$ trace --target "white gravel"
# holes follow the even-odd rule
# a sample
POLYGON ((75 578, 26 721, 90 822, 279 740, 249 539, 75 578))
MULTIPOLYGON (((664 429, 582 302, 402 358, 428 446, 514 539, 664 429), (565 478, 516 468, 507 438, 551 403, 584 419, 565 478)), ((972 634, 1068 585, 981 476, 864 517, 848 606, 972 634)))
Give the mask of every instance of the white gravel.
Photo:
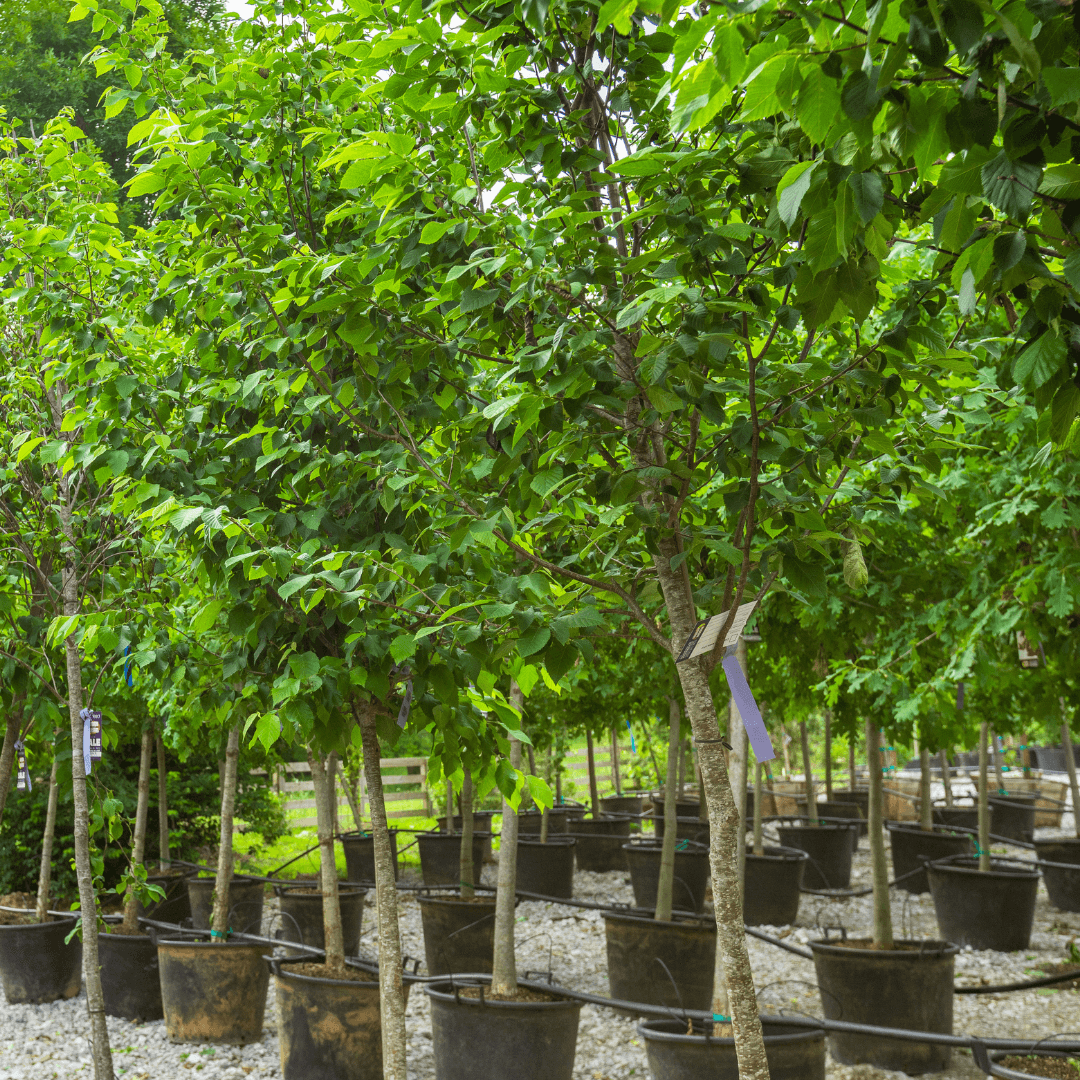
MULTIPOLYGON (((273 995, 271 990, 262 1042, 244 1048, 175 1046, 167 1042, 163 1022, 137 1025, 113 1018, 108 1019, 117 1075, 127 1080, 210 1080, 280 1076, 273 995)), ((74 1000, 38 1006, 0 1005, 0 1080, 73 1080, 92 1077, 84 993, 74 1000)), ((603 918, 600 913, 540 902, 524 902, 518 908, 517 958, 520 971, 552 971, 557 983, 594 993, 608 994, 603 918)), ((958 1033, 1039 1038, 1054 1033, 1080 1031, 1080 992, 1044 989, 996 995, 961 995, 954 998, 954 1030, 958 1033)), ((1080 940, 1080 914, 1062 913, 1051 907, 1041 883, 1031 947, 1024 953, 962 952, 956 960, 958 982, 987 985, 1021 979, 1041 962, 1064 960, 1069 941, 1080 940)), ((644 1048, 632 1022, 598 1006, 582 1008, 574 1080, 622 1080, 649 1077, 644 1048)), ((821 1014, 812 962, 748 937, 749 950, 763 1010, 821 1014)), ((804 895, 797 925, 771 931, 800 944, 820 935, 819 927, 842 925, 856 936, 870 933, 871 898, 836 900, 804 895)), ((419 985, 411 992, 407 1015, 409 1080, 435 1080, 428 999, 419 985)), ((914 938, 938 936, 930 895, 916 897, 893 891, 893 913, 897 932, 914 938)), ((574 897, 605 903, 633 902, 626 875, 577 873, 574 897)), ((424 955, 419 907, 412 895, 399 893, 403 949, 414 958, 424 955)), ((865 1066, 844 1067, 828 1058, 828 1080, 861 1080, 902 1075, 865 1066)), ((981 1075, 963 1051, 941 1078, 969 1080, 981 1075)), ((854 862, 853 887, 870 884, 866 839, 854 862)), ((374 953, 374 928, 367 910, 362 948, 374 953)), ((494 885, 494 867, 485 867, 484 880, 494 885)), ((267 899, 267 926, 275 906, 267 899)), ((1071 814, 1062 823, 1071 833, 1071 814)))

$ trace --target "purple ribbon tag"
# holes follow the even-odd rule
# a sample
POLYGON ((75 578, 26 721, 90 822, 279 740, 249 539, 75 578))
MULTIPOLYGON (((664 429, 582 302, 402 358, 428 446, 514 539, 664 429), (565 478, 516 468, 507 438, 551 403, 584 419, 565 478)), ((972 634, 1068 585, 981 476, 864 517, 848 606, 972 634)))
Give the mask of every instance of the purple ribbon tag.
POLYGON ((757 760, 761 762, 772 760, 776 757, 769 735, 743 671, 736 656, 730 655, 722 658, 722 664, 732 696, 737 707, 757 760))

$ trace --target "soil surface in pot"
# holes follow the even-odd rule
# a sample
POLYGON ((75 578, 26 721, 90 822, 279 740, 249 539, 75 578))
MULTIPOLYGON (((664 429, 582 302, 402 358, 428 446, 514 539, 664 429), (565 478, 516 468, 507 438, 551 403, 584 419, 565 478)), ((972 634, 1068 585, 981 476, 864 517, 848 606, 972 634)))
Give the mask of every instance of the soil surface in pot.
POLYGON ((519 987, 512 994, 492 993, 490 987, 466 986, 459 990, 459 996, 479 1000, 483 989, 483 998, 487 1001, 496 1001, 528 1003, 545 1003, 566 1001, 564 997, 555 994, 524 987, 519 987))
POLYGON ((337 981, 343 981, 363 983, 377 982, 377 976, 361 969, 346 965, 344 971, 339 971, 332 974, 328 973, 325 964, 317 962, 291 964, 282 970, 287 973, 293 973, 313 978, 330 979, 337 981))
POLYGON ((1014 1055, 1000 1059, 999 1064, 1007 1069, 1053 1080, 1080 1080, 1080 1070, 1068 1060, 1062 1058, 1028 1055, 1022 1056, 1014 1055))

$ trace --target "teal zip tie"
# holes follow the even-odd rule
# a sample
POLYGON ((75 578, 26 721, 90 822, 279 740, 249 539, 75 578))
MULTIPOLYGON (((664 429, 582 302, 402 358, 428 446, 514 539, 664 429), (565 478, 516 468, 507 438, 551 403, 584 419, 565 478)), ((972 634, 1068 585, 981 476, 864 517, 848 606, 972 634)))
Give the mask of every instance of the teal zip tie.
POLYGON ((723 1015, 714 1013, 713 1018, 714 1022, 725 1023, 732 1023, 731 1018, 723 1015))

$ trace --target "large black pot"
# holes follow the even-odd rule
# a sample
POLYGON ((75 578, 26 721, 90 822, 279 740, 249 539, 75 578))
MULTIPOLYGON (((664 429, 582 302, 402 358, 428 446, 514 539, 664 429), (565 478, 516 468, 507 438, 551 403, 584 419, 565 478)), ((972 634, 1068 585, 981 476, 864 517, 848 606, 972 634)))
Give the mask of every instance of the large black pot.
POLYGON ((671 922, 657 922, 650 913, 620 914, 604 912, 609 984, 612 998, 677 1009, 711 1010, 714 985, 716 929, 712 921, 676 916, 671 922))
POLYGON ((989 804, 995 808, 992 833, 997 836, 1030 844, 1034 837, 1035 805, 1036 797, 1032 795, 990 795, 988 799, 989 804))
MULTIPOLYGON (((960 947, 949 941, 898 941, 896 950, 875 950, 868 941, 865 947, 850 947, 829 940, 811 942, 824 1018, 876 1026, 946 1034, 952 1034, 954 958, 960 947)), ((948 1046, 897 1040, 849 1032, 835 1032, 828 1037, 832 1056, 845 1065, 863 1063, 915 1075, 947 1069, 952 1051, 948 1046)))
POLYGON ((511 1001, 492 1001, 490 997, 472 998, 460 994, 461 983, 427 983, 425 990, 430 999, 435 1072, 440 1080, 572 1080, 581 1002, 563 999, 549 1002, 511 1001))
POLYGON ((1080 912, 1080 838, 1060 838, 1049 840, 1034 840, 1035 848, 1041 871, 1051 903, 1061 911, 1080 912))
MULTIPOLYGON (((693 1034, 687 1034, 687 1022, 679 1019, 644 1020, 636 1029, 645 1042, 650 1072, 654 1080, 740 1080, 734 1038, 716 1037, 699 1021, 693 1021, 693 1034)), ((825 1080, 825 1037, 823 1031, 787 1024, 773 1016, 761 1015, 767 1064, 771 1080, 825 1080)))
MULTIPOLYGON (((1070 1060, 1076 1061, 1075 1053, 1052 1050, 1052 1043, 1044 1041, 1040 1044, 1034 1042, 1027 1053, 1022 1049, 1002 1051, 996 1051, 986 1054, 985 1046, 976 1047, 973 1054, 977 1067, 988 1076, 1010 1080, 1036 1080, 1050 1076, 1050 1069, 1040 1069, 1038 1063, 1034 1063, 1031 1071, 1021 1071, 1007 1067, 1002 1063, 1004 1059, 1017 1056, 1055 1059, 1067 1067, 1070 1060)), ((1052 1071, 1054 1076, 1060 1075, 1060 1065, 1052 1071)))
POLYGON ((970 945, 972 949, 1008 952, 1026 949, 1030 941, 1039 875, 1036 869, 1028 869, 1015 861, 993 860, 989 871, 979 871, 977 857, 929 863, 927 871, 940 933, 944 938, 961 946, 970 945))
POLYGON ((545 844, 537 840, 519 839, 517 846, 516 890, 564 899, 572 899, 573 889, 575 838, 568 836, 551 836, 545 844))
MULTIPOLYGON (((679 839, 675 854, 672 902, 675 909, 700 913, 704 907, 705 895, 710 877, 708 849, 703 845, 679 839)), ((627 859, 636 906, 640 908, 655 908, 661 857, 661 842, 651 840, 640 840, 622 845, 627 859)))
POLYGON ((852 857, 852 832, 857 830, 857 825, 782 825, 778 827, 778 835, 782 846, 804 850, 810 856, 804 872, 803 886, 808 889, 846 889, 850 886, 852 857))
MULTIPOLYGON (((432 832, 419 834, 417 838, 423 881, 426 886, 448 885, 458 887, 460 882, 461 835, 432 832)), ((474 882, 479 876, 479 870, 483 864, 483 851, 490 838, 488 833, 474 832, 472 843, 474 882)))
MULTIPOLYGON (((493 862, 493 856, 492 845, 493 821, 497 811, 473 811, 473 827, 474 833, 481 833, 488 834, 484 849, 484 862, 493 862)), ((459 834, 463 831, 463 817, 459 815, 454 815, 454 831, 459 834)), ((445 831, 446 825, 446 815, 441 815, 437 820, 439 831, 445 831)))
MULTIPOLYGON (((542 813, 537 810, 529 810, 518 815, 518 835, 540 835, 542 826, 542 813)), ((565 835, 569 829, 569 814, 565 811, 560 813, 553 810, 549 812, 548 825, 548 835, 565 835)))
MULTIPOLYGON (((699 818, 700 806, 697 800, 676 799, 676 805, 677 817, 686 817, 699 818)), ((653 804, 653 815, 662 818, 664 813, 664 805, 665 801, 663 795, 654 795, 651 800, 653 804)))
MULTIPOLYGON (((325 940, 322 891, 311 891, 311 886, 276 887, 281 915, 281 927, 278 935, 281 940, 300 943, 320 949, 325 949, 325 940)), ((339 886, 338 893, 345 956, 354 956, 358 951, 366 889, 344 884, 339 886)))
POLYGON ((305 961, 267 958, 274 973, 279 1019, 279 1045, 283 1080, 383 1080, 379 982, 375 976, 368 982, 316 977, 291 970, 291 965, 305 961))
POLYGON ((0 926, 0 975, 8 1004, 41 1003, 74 997, 80 992, 82 947, 78 936, 73 936, 69 944, 64 941, 76 926, 76 917, 52 917, 45 923, 0 926))
MULTIPOLYGON (((932 817, 934 824, 943 825, 951 828, 978 829, 978 807, 955 806, 953 807, 934 807, 932 811, 932 817)), ((995 830, 994 808, 992 804, 988 807, 989 819, 989 830, 992 834, 995 830)))
POLYGON ((106 1014, 140 1022, 162 1020, 164 1015, 159 974, 157 946, 155 940, 148 934, 123 935, 112 932, 98 934, 98 944, 101 981, 106 1014))
POLYGON ((270 971, 262 959, 268 948, 264 945, 233 942, 211 944, 205 941, 166 939, 157 937, 161 992, 167 1037, 173 1043, 206 1043, 244 1045, 261 1039, 270 971))
MULTIPOLYGON (((346 874, 348 882, 359 882, 371 884, 375 883, 374 856, 374 839, 371 833, 346 833, 341 837, 341 841, 346 863, 346 874)), ((393 861, 395 882, 399 872, 398 860, 397 839, 398 834, 396 828, 388 830, 393 861)))
MULTIPOLYGON (((261 927, 265 889, 264 883, 244 876, 236 875, 231 879, 229 891, 229 929, 234 932, 250 932, 258 935, 261 927)), ((199 876, 186 879, 193 928, 197 930, 209 930, 212 915, 215 876, 199 876)))
POLYGON ((848 805, 854 805, 859 809, 860 827, 860 836, 868 836, 869 789, 857 789, 853 791, 833 790, 832 802, 848 805))
POLYGON ((806 852, 799 849, 774 846, 765 846, 762 855, 754 855, 752 848, 746 852, 743 910, 744 924, 783 926, 793 924, 797 915, 805 868, 809 858, 806 852))
MULTIPOLYGON (((681 840, 690 840, 708 846, 710 839, 710 826, 708 820, 701 820, 695 817, 678 817, 676 824, 676 836, 681 840)), ((656 839, 662 839, 665 832, 665 821, 663 816, 653 816, 653 822, 656 839)))
POLYGON ((185 871, 178 870, 172 872, 149 875, 147 879, 148 884, 157 885, 165 891, 165 897, 144 909, 141 903, 136 903, 138 917, 146 916, 164 922, 180 923, 191 916, 190 902, 185 880, 198 872, 193 870, 185 871))
MULTIPOLYGON (((816 807, 818 817, 829 824, 840 824, 844 821, 850 821, 859 826, 852 829, 852 840, 853 850, 858 851, 859 838, 863 833, 864 822, 858 806, 853 803, 818 801, 816 807)), ((799 811, 801 817, 808 818, 808 812, 803 802, 799 811)))
POLYGON ((629 838, 631 830, 631 818, 622 816, 602 816, 598 818, 585 818, 573 823, 571 835, 577 840, 574 850, 577 869, 594 872, 627 871, 628 867, 623 847, 629 838))
POLYGON ((418 899, 421 911, 427 971, 430 976, 457 973, 491 973, 493 964, 495 911, 495 900, 491 897, 478 898, 474 901, 463 901, 455 896, 432 896, 420 895, 418 899))
POLYGON ((643 804, 645 796, 641 794, 625 794, 602 797, 599 801, 601 814, 620 814, 641 815, 643 811, 643 804))
POLYGON ((929 831, 925 831, 917 824, 902 822, 887 822, 886 827, 890 836, 893 871, 898 887, 913 895, 929 892, 929 886, 923 862, 957 855, 968 854, 973 851, 971 834, 951 832, 945 826, 935 826, 929 831))

